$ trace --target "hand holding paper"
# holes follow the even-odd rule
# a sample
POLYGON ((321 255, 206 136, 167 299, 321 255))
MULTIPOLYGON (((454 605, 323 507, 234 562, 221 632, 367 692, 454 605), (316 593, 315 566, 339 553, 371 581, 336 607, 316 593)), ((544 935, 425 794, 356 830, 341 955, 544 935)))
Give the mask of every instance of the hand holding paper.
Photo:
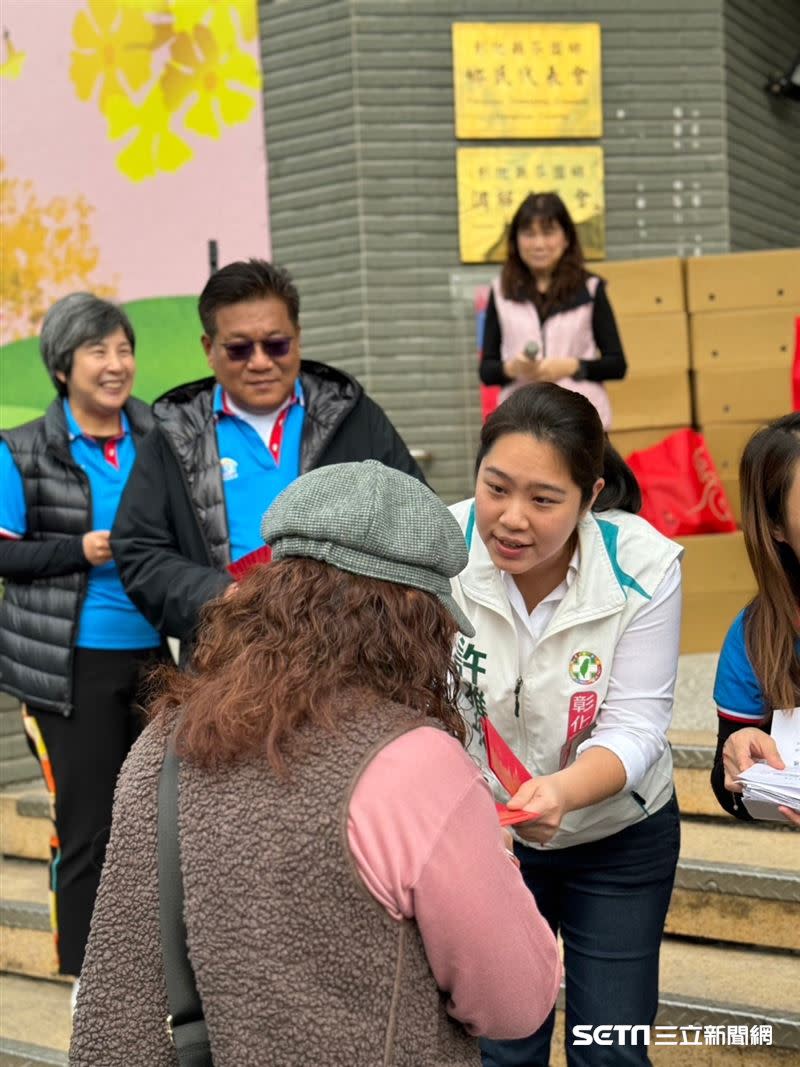
POLYGON ((745 806, 753 818, 788 822, 800 828, 800 709, 789 711, 774 711, 771 736, 749 729, 738 731, 729 738, 723 751, 726 774, 726 784, 734 766, 739 770, 733 783, 742 794, 745 806), (727 753, 728 745, 740 734, 748 735, 741 739, 738 748, 734 745, 727 753), (749 735, 759 733, 763 740, 749 735), (762 756, 764 762, 752 762, 762 756))
POLYGON ((731 792, 740 793, 744 790, 740 778, 742 773, 760 761, 782 771, 785 765, 780 755, 774 739, 762 730, 755 727, 745 727, 732 734, 725 743, 722 755, 725 773, 724 786, 731 792))

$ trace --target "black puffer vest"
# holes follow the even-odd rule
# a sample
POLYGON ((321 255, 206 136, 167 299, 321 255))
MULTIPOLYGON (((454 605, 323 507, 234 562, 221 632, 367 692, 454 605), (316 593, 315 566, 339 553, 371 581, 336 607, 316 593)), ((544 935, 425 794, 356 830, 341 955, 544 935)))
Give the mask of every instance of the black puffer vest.
POLYGON ((213 408, 213 378, 173 390, 155 402, 153 410, 156 419, 176 454, 188 484, 189 494, 209 549, 210 561, 218 570, 224 570, 231 561, 228 521, 221 474, 213 408))
MULTIPOLYGON (((38 709, 54 711, 68 717, 72 711, 72 660, 80 610, 88 583, 88 571, 21 582, 7 579, 0 607, 0 688, 38 709)), ((28 528, 27 539, 38 541, 80 536, 91 529, 91 493, 87 475, 75 462, 69 449, 69 434, 61 400, 56 399, 41 418, 0 434, 10 449, 24 483, 28 528)), ((125 406, 134 439, 139 441, 154 423, 148 406, 131 397, 125 406)))
MULTIPOLYGON (((231 561, 229 531, 217 440, 213 407, 215 379, 207 378, 173 389, 153 403, 153 414, 176 455, 187 483, 190 498, 208 546, 211 563, 222 572, 231 561)), ((363 391, 357 381, 343 372, 312 361, 303 361, 301 379, 305 396, 306 414, 301 451, 301 474, 317 466, 335 431, 353 410, 363 391)))

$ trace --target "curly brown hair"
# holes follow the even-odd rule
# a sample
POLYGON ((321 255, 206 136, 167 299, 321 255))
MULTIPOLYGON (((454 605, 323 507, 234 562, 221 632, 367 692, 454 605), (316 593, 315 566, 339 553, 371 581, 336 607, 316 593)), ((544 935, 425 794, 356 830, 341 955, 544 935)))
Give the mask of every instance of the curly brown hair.
POLYGON ((568 303, 580 290, 589 275, 584 266, 584 256, 576 227, 563 200, 554 192, 530 194, 518 206, 509 226, 507 241, 507 257, 501 272, 501 290, 506 298, 517 302, 534 301, 542 315, 568 303), (543 295, 537 292, 535 279, 519 254, 517 239, 519 232, 530 226, 536 218, 545 224, 554 222, 561 226, 567 239, 567 246, 555 269, 547 292, 543 295))
POLYGON ((178 753, 205 768, 217 768, 261 752, 278 775, 287 775, 286 746, 307 726, 335 731, 343 694, 358 692, 407 706, 410 720, 430 717, 438 720, 464 745, 467 728, 457 708, 457 676, 451 659, 456 622, 434 595, 397 584, 354 575, 313 559, 290 558, 252 568, 232 595, 218 598, 204 607, 199 640, 188 673, 162 666, 154 679, 157 694, 148 715, 169 730, 181 708, 186 709, 176 734, 178 753))

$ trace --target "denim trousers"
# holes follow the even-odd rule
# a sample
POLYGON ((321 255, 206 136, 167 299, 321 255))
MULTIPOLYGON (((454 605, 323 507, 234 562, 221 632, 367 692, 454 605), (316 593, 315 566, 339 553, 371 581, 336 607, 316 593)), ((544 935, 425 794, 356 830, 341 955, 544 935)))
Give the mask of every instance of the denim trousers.
MULTIPOLYGON (((566 991, 566 1051, 568 1067, 621 1067, 650 1064, 647 1045, 616 1043, 610 1046, 594 1044, 574 1046, 571 1036, 574 1025, 653 1025, 657 1009, 660 942, 671 895, 680 845, 680 822, 677 801, 674 793, 671 800, 651 816, 605 839, 561 849, 541 850, 516 844, 522 875, 542 914, 563 941, 566 991)), ((554 1010, 536 1033, 527 1038, 503 1041, 481 1040, 482 1067, 548 1067, 555 1014, 554 1010)))

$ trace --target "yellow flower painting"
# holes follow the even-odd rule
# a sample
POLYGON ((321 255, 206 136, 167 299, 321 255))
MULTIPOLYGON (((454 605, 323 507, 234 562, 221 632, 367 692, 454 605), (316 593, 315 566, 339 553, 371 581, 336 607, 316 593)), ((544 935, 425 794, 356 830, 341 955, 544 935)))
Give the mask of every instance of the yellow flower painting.
POLYGON ((117 167, 128 179, 137 182, 180 169, 194 157, 190 135, 219 139, 227 128, 247 121, 255 108, 261 85, 260 70, 255 56, 241 46, 255 40, 258 32, 256 0, 89 0, 74 20, 70 76, 80 101, 95 102, 106 120, 109 140, 127 140, 117 156, 117 167))
POLYGON ((110 139, 116 140, 135 130, 135 136, 117 156, 117 165, 121 172, 133 181, 137 182, 154 176, 160 172, 173 172, 178 170, 194 156, 189 144, 169 128, 170 115, 165 105, 163 91, 157 83, 141 105, 134 104, 127 97, 117 96, 109 101, 106 110, 110 139))
POLYGON ((202 136, 220 138, 220 117, 223 124, 232 125, 245 121, 249 118, 255 102, 253 95, 238 90, 237 85, 257 89, 260 83, 258 67, 253 57, 237 48, 221 54, 217 40, 208 26, 198 25, 191 38, 182 33, 173 44, 170 58, 163 75, 164 96, 167 107, 171 110, 179 108, 184 101, 191 98, 192 102, 184 117, 185 127, 202 136))
POLYGON ((0 77, 15 80, 19 78, 22 72, 26 57, 26 53, 15 48, 11 40, 9 32, 6 29, 3 34, 5 49, 5 58, 0 65, 0 77))
POLYGON ((0 319, 2 323, 2 343, 28 336, 38 325, 53 300, 74 289, 91 289, 100 296, 115 296, 114 287, 98 283, 96 276, 100 254, 91 237, 93 209, 85 197, 55 197, 43 202, 37 194, 32 182, 9 177, 6 172, 4 161, 0 158, 0 274, 3 279, 0 319))
POLYGON ((154 27, 145 17, 141 8, 118 4, 108 0, 88 0, 88 7, 77 14, 73 27, 73 40, 76 46, 72 53, 70 75, 80 100, 90 100, 99 81, 99 102, 104 109, 112 95, 126 95, 131 91, 136 92, 146 84, 151 74, 154 27))

